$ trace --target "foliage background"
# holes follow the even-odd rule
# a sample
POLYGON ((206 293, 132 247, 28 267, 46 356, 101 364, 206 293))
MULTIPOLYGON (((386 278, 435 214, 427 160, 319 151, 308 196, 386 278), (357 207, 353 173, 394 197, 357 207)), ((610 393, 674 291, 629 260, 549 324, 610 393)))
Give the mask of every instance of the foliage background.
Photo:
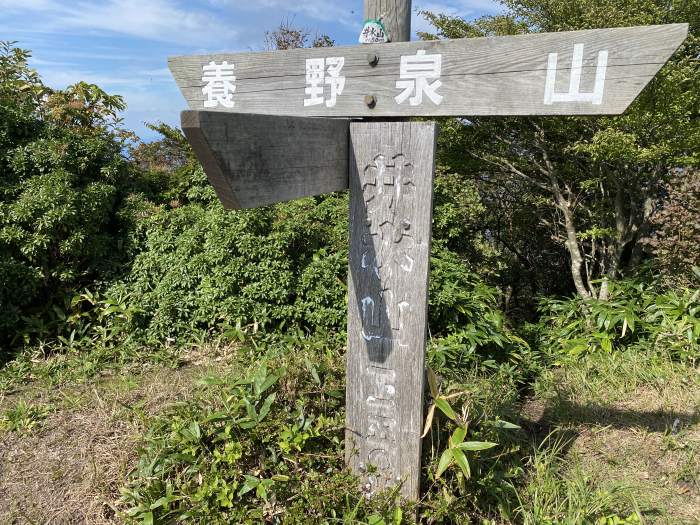
MULTIPOLYGON (((252 210, 225 213, 179 129, 153 124, 163 139, 146 144, 119 126, 124 100, 83 82, 61 91, 49 89, 27 65, 29 52, 5 42, 0 47, 0 273, 0 389, 10 389, 39 375, 55 383, 150 359, 177 365, 183 352, 206 345, 236 348, 237 372, 202 385, 193 402, 150 420, 138 466, 123 486, 121 504, 127 519, 140 523, 166 522, 176 518, 199 522, 322 522, 400 523, 413 510, 395 505, 391 494, 368 502, 342 462, 344 332, 347 306, 347 194, 333 194, 252 210)), ((528 519, 538 497, 524 472, 531 467, 512 407, 551 369, 597 356, 661 354, 684 366, 696 367, 700 351, 699 231, 700 71, 698 66, 700 10, 691 1, 587 0, 574 5, 546 0, 506 0, 507 14, 470 21, 426 12, 436 31, 422 38, 454 38, 687 21, 692 35, 625 116, 598 118, 444 119, 439 147, 429 299, 431 388, 420 511, 428 523, 496 523, 495 518, 529 523, 636 523, 635 507, 597 494, 574 519, 561 508, 561 479, 549 476, 552 499, 528 519)), ((265 38, 270 48, 333 45, 332 40, 284 24, 265 38)))

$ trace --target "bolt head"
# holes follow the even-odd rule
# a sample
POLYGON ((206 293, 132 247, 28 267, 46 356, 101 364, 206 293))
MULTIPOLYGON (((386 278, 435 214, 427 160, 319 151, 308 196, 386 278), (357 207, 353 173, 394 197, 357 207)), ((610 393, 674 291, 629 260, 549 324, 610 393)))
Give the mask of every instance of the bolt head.
POLYGON ((371 67, 375 67, 378 65, 379 61, 379 56, 375 53, 368 53, 367 58, 368 63, 371 67))
POLYGON ((368 108, 373 109, 376 107, 377 101, 376 97, 373 95, 366 95, 364 98, 365 103, 368 108))

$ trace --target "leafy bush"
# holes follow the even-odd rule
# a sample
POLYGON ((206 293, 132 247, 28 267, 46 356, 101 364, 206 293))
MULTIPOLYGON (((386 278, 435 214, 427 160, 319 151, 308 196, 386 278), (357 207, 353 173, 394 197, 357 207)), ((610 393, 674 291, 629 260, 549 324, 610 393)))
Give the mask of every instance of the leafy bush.
POLYGON ((495 369, 501 367, 519 381, 524 381, 541 366, 539 354, 509 326, 503 313, 498 306, 499 290, 485 283, 478 275, 468 270, 467 263, 447 249, 434 249, 431 264, 429 306, 430 326, 433 337, 428 348, 428 361, 435 372, 456 380, 470 369, 488 367, 495 369))
MULTIPOLYGON (((261 335, 254 346, 245 345, 237 350, 234 371, 204 376, 188 400, 146 420, 147 431, 137 467, 122 490, 121 507, 129 523, 165 523, 183 520, 193 523, 342 523, 409 524, 410 508, 396 506, 396 493, 391 491, 366 498, 356 478, 346 470, 344 461, 345 401, 345 372, 344 337, 281 335, 261 335)), ((431 523, 462 523, 479 513, 491 517, 515 505, 513 489, 507 484, 522 475, 519 457, 521 435, 516 426, 502 419, 514 417, 518 393, 514 379, 502 370, 493 371, 472 366, 459 381, 430 377, 433 408, 425 433, 422 486, 427 489, 419 512, 431 523)))
POLYGON ((117 111, 125 108, 122 99, 108 94, 93 85, 79 83, 62 91, 54 91, 43 86, 37 75, 27 67, 29 52, 12 47, 12 43, 1 43, 0 48, 0 119, 3 123, 0 132, 0 169, 3 174, 0 185, 0 339, 9 340, 21 329, 22 318, 45 313, 80 286, 116 271, 119 261, 118 240, 120 236, 116 216, 122 181, 127 172, 125 160, 121 153, 123 142, 115 129, 117 111))
POLYGON ((543 316, 541 321, 543 345, 551 350, 575 357, 598 351, 612 352, 633 344, 653 345, 679 359, 694 361, 700 357, 700 289, 663 290, 656 285, 630 281, 618 281, 611 286, 611 296, 609 301, 575 298, 560 300, 551 299, 542 302, 541 309, 543 316))
POLYGON ((192 203, 173 209, 164 208, 144 220, 143 238, 129 276, 120 287, 132 294, 136 307, 144 313, 137 322, 151 340, 177 337, 196 330, 213 328, 222 323, 241 323, 277 327, 284 323, 328 329, 343 327, 345 320, 345 282, 347 247, 335 249, 338 244, 335 222, 326 220, 339 209, 347 210, 344 196, 329 196, 317 204, 311 199, 274 207, 245 211, 227 212, 217 203, 207 204, 192 203))
POLYGON ((464 260, 468 260, 474 273, 484 276, 493 277, 500 268, 498 258, 499 254, 495 248, 494 243, 487 241, 484 234, 486 221, 487 209, 481 198, 477 185, 472 180, 466 180, 458 175, 445 173, 439 168, 435 176, 434 189, 433 243, 436 251, 441 251, 445 248, 458 255, 464 260))
POLYGON ((690 285, 691 270, 693 266, 700 266, 700 252, 697 247, 700 243, 700 172, 692 170, 683 170, 675 173, 664 189, 664 194, 651 220, 652 234, 645 241, 655 255, 655 264, 660 268, 664 280, 672 285, 690 285))
POLYGON ((389 495, 367 500, 359 489, 357 481, 345 470, 342 447, 344 427, 343 360, 341 354, 323 344, 291 339, 281 347, 268 348, 270 356, 247 371, 226 377, 214 376, 204 380, 193 401, 175 407, 151 423, 139 464, 128 485, 122 491, 122 503, 128 522, 141 523, 188 521, 201 524, 248 523, 400 523, 402 512, 389 495))

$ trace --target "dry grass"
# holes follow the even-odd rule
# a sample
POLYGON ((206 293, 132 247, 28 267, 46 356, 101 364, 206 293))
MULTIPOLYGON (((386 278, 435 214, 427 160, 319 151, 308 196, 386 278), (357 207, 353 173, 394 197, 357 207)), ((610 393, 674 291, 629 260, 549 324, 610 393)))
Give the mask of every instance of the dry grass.
POLYGON ((569 463, 580 467, 593 482, 600 486, 620 485, 633 487, 645 519, 649 523, 676 525, 687 524, 700 524, 700 372, 668 363, 608 363, 604 361, 596 366, 589 363, 576 367, 563 369, 549 377, 540 388, 539 396, 529 401, 524 408, 525 417, 532 422, 531 427, 541 436, 555 429, 570 437, 566 452, 569 463), (644 373, 635 377, 634 368, 644 373))
MULTIPOLYGON (((31 385, 6 398, 0 398, 0 415, 21 402, 50 409, 32 430, 0 431, 0 524, 105 524, 122 523, 115 508, 119 488, 137 461, 137 450, 149 417, 164 410, 173 403, 190 400, 197 380, 205 376, 220 375, 235 364, 235 351, 205 348, 189 356, 188 365, 176 370, 153 366, 136 374, 104 376, 88 384, 54 388, 31 385)), ((540 381, 536 395, 523 408, 538 443, 555 428, 572 437, 560 452, 575 472, 582 472, 597 488, 619 484, 633 487, 647 524, 700 524, 700 372, 666 362, 626 357, 586 361, 566 367, 540 381)))
POLYGON ((220 354, 213 355, 200 352, 190 358, 190 364, 180 369, 150 368, 135 376, 121 376, 104 377, 91 384, 53 389, 30 386, 8 398, 0 399, 0 415, 21 399, 32 406, 49 406, 53 411, 30 432, 0 432, 0 524, 89 524, 100 525, 121 523, 115 508, 115 502, 119 496, 118 489, 137 460, 137 452, 145 418, 163 410, 172 403, 187 400, 197 379, 211 372, 214 362, 218 373, 229 364, 220 354))

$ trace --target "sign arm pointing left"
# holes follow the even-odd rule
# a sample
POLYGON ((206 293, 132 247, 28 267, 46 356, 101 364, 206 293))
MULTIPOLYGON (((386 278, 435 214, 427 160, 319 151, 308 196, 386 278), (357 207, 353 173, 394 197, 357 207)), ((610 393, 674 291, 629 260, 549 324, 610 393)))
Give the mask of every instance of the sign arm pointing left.
POLYGON ((252 208, 314 195, 348 189, 348 162, 349 120, 238 114, 209 111, 183 111, 181 117, 183 130, 223 205, 229 209, 252 208))

